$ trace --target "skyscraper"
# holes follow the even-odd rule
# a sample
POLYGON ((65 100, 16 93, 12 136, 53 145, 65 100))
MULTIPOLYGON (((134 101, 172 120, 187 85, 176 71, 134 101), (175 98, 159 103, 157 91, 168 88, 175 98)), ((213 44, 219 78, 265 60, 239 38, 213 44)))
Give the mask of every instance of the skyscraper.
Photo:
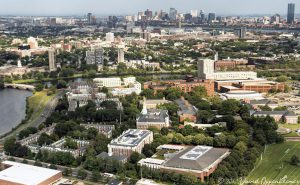
POLYGON ((171 21, 175 21, 177 16, 177 10, 174 8, 170 8, 169 17, 171 21))
POLYGON ((92 21, 92 13, 88 13, 87 16, 88 24, 91 25, 92 21))
POLYGON ((121 46, 119 46, 118 49, 118 64, 123 63, 125 62, 124 55, 124 48, 121 46))
POLYGON ((293 3, 289 3, 288 6, 287 21, 288 24, 293 24, 294 23, 295 15, 295 4, 293 3))
POLYGON ((49 65, 49 69, 50 73, 52 71, 56 71, 56 59, 55 61, 56 55, 55 50, 51 48, 51 49, 48 50, 49 65))
POLYGON ((103 48, 99 47, 92 47, 90 51, 86 51, 86 64, 89 65, 95 65, 95 64, 99 65, 103 64, 104 56, 104 52, 103 48))
POLYGON ((214 21, 216 17, 215 18, 215 13, 209 13, 208 16, 208 23, 212 23, 214 21))
POLYGON ((198 17, 198 10, 191 10, 191 14, 193 18, 196 17, 198 17))

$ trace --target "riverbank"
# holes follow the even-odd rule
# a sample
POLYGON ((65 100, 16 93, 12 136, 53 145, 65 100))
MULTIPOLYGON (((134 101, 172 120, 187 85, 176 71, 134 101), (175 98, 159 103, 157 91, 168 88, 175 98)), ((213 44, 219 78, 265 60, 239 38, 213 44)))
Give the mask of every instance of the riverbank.
POLYGON ((31 96, 26 99, 26 116, 24 120, 19 124, 15 127, 9 132, 5 134, 0 136, 0 142, 4 141, 4 139, 9 137, 16 136, 22 130, 28 127, 33 126, 34 126, 35 120, 39 118, 44 110, 48 104, 56 95, 57 94, 54 94, 50 96, 47 95, 47 90, 43 90, 45 91, 37 92, 31 96))
MULTIPOLYGON (((123 73, 119 74, 115 72, 96 73, 96 75, 92 77, 90 77, 86 74, 76 74, 72 76, 68 77, 47 78, 44 78, 40 80, 34 79, 14 80, 13 83, 18 84, 32 84, 36 83, 53 81, 64 80, 73 80, 79 78, 88 78, 107 77, 118 76, 122 77, 132 75, 138 77, 156 76, 177 75, 185 75, 188 73, 185 71, 180 71, 182 70, 178 71, 152 71, 144 73, 123 73)), ((191 74, 196 75, 197 71, 198 70, 194 70, 187 74, 191 74)))

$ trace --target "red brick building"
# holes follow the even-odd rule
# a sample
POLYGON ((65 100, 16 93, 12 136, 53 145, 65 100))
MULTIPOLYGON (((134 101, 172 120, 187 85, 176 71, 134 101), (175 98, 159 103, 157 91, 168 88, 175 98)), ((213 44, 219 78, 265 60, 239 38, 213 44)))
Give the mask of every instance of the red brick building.
POLYGON ((183 92, 188 93, 186 92, 191 92, 195 87, 202 86, 206 88, 208 96, 213 96, 214 94, 214 81, 210 80, 206 80, 196 79, 192 81, 184 80, 174 80, 156 81, 151 81, 143 83, 144 89, 152 89, 156 92, 162 90, 164 90, 168 88, 180 88, 183 92))

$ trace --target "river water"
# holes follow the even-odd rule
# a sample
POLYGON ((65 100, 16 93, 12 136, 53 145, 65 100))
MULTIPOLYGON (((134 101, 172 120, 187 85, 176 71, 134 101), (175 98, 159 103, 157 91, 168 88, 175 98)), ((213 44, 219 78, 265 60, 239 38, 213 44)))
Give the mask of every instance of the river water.
POLYGON ((32 92, 23 90, 11 89, 3 89, 5 90, 0 90, 0 135, 2 135, 8 132, 13 128, 20 124, 23 119, 25 118, 26 114, 26 98, 32 95, 32 92))

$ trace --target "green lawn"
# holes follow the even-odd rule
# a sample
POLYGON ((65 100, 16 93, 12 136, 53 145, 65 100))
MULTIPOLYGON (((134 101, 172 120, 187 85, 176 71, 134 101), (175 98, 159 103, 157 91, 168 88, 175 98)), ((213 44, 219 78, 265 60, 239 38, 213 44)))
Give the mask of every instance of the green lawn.
POLYGON ((292 130, 295 130, 300 129, 300 124, 278 124, 279 127, 288 128, 292 130))
POLYGON ((51 99, 56 95, 54 94, 50 96, 47 96, 47 90, 43 90, 45 91, 37 92, 33 95, 34 96, 29 97, 29 110, 30 108, 33 112, 33 114, 31 116, 30 121, 32 121, 38 117, 39 117, 42 112, 49 101, 51 99))
MULTIPOLYGON (((299 180, 299 183, 295 183, 300 185, 300 171, 300 166, 294 166, 289 163, 291 156, 295 154, 296 155, 300 156, 300 142, 284 142, 286 143, 269 145, 266 150, 265 154, 263 154, 262 160, 258 161, 258 162, 254 170, 250 174, 247 179, 248 180, 262 182, 262 179, 266 178, 268 181, 275 180, 279 180, 285 177, 290 182, 295 180, 299 180)), ((277 184, 293 184, 291 183, 275 183, 277 184)))

